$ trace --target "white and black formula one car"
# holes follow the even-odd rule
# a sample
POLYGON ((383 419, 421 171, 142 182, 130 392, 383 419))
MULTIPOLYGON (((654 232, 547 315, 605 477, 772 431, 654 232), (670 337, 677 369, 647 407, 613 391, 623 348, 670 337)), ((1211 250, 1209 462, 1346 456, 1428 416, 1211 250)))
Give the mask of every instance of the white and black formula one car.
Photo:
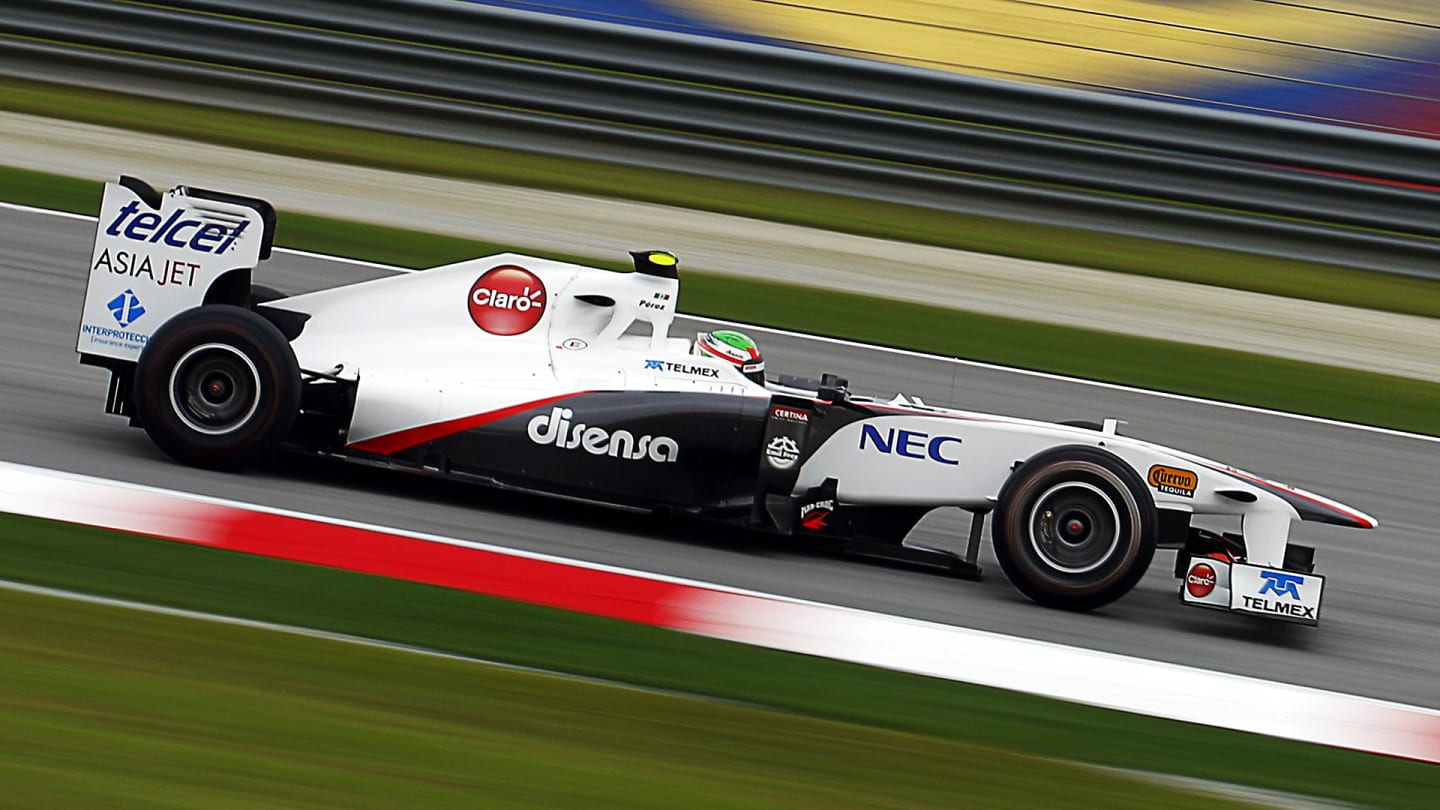
POLYGON ((158 446, 185 464, 237 467, 283 449, 618 505, 683 512, 780 534, 813 537, 847 552, 937 563, 974 577, 983 523, 991 515, 994 553, 1015 587, 1039 603, 1072 610, 1094 609, 1124 595, 1142 577, 1157 546, 1180 549, 1175 570, 1183 603, 1311 624, 1319 619, 1324 580, 1313 572, 1313 549, 1288 542, 1291 524, 1299 519, 1373 529, 1377 520, 1345 505, 1201 457, 1116 433, 1115 424, 1053 424, 937 407, 900 396, 887 400, 851 395, 841 377, 766 379, 759 352, 738 333, 708 333, 695 341, 669 335, 679 292, 676 258, 662 251, 635 252, 635 272, 622 273, 514 254, 502 254, 286 298, 257 294, 251 271, 270 251, 275 212, 265 201, 182 186, 162 194, 130 177, 105 186, 77 346, 81 361, 112 372, 105 409, 143 427, 158 446), (903 540, 923 515, 944 505, 969 511, 973 519, 964 556, 905 545, 903 540), (1239 533, 1216 533, 1190 525, 1194 515, 1239 516, 1239 533))

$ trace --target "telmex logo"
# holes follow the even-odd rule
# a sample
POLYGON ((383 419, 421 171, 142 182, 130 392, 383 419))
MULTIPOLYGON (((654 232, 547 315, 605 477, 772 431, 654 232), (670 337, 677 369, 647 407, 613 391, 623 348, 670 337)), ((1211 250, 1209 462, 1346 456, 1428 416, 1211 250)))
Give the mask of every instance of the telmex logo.
POLYGON ((501 336, 510 336, 525 333, 535 326, 543 316, 547 298, 543 282, 526 268, 510 265, 503 265, 488 270, 473 284, 469 294, 468 307, 473 321, 484 331, 501 336))
POLYGON ((243 220, 231 227, 218 223, 186 218, 187 208, 176 209, 162 222, 160 214, 149 211, 139 213, 140 203, 132 200, 119 210, 118 214, 105 230, 106 234, 140 242, 159 243, 178 248, 187 248, 205 253, 224 253, 248 227, 249 220, 243 220))
POLYGON ((1263 596, 1268 593, 1273 593, 1278 598, 1284 596, 1298 601, 1301 599, 1298 589, 1299 584, 1304 583, 1304 577, 1300 575, 1283 573, 1276 571, 1261 571, 1260 576, 1265 581, 1258 595, 1263 596))
POLYGON ((678 443, 670 437, 643 435, 638 438, 626 430, 611 431, 601 427, 577 423, 572 425, 569 421, 574 415, 572 409, 555 407, 549 413, 535 416, 528 422, 527 433, 531 441, 541 446, 552 445, 565 450, 583 449, 586 453, 630 460, 647 459, 662 463, 675 462, 678 455, 678 443))
POLYGON ((1206 562, 1193 565, 1186 576, 1186 588, 1193 597, 1202 598, 1209 595, 1214 589, 1216 585, 1216 574, 1214 568, 1206 562))
POLYGON ((1156 465, 1151 467, 1148 473, 1148 482, 1160 492, 1187 497, 1193 497, 1198 481, 1198 475, 1192 471, 1160 465, 1156 465))
POLYGON ((962 444, 961 438, 941 435, 932 437, 928 434, 909 430, 891 428, 883 434, 874 425, 866 424, 862 426, 859 449, 864 450, 871 447, 882 453, 917 459, 928 459, 945 465, 958 466, 960 460, 946 456, 943 452, 948 444, 962 444))
POLYGON ((650 359, 645 359, 644 364, 645 370, 656 370, 687 375, 714 378, 718 378, 719 374, 718 369, 697 365, 650 359))
POLYGON ((1263 584, 1256 596, 1242 595, 1241 600, 1245 609, 1257 612, 1288 616, 1299 619, 1314 621, 1318 605, 1305 605, 1299 591, 1300 586, 1306 584, 1306 579, 1303 575, 1264 569, 1260 574, 1263 584), (1272 594, 1274 599, 1265 599, 1266 594, 1272 594))

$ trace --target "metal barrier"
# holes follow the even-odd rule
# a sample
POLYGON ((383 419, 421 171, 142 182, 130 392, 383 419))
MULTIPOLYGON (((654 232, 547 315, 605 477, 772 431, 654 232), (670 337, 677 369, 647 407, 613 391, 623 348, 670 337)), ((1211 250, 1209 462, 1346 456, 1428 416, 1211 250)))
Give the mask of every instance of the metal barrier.
POLYGON ((47 0, 9 9, 0 21, 3 72, 461 141, 594 158, 1073 227, 1210 245, 1372 269, 1440 277, 1440 193, 1416 186, 1440 186, 1440 144, 1422 139, 1062 89, 1008 83, 784 48, 709 39, 443 0, 380 0, 363 4, 324 0, 252 0, 239 18, 233 3, 188 0, 142 5, 102 0, 47 0))

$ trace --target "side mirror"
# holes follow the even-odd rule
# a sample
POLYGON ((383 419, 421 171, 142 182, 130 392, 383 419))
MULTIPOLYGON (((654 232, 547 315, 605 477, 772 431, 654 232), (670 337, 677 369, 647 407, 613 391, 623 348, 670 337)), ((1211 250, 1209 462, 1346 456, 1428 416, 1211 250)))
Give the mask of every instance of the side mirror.
POLYGON ((842 401, 848 398, 848 380, 831 373, 823 373, 817 392, 818 400, 830 402, 842 401))

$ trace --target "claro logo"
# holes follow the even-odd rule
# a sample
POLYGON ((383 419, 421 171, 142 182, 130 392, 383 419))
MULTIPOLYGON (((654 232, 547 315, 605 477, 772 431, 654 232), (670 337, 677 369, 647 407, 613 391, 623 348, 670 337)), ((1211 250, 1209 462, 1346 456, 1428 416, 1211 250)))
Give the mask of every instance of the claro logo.
POLYGON ((468 302, 469 312, 475 324, 485 331, 500 336, 511 336, 525 333, 534 327, 543 316, 547 301, 546 290, 542 281, 527 269, 512 265, 503 265, 488 270, 471 287, 468 302))
POLYGON ((1217 578, 1214 568, 1208 563, 1200 562, 1194 564, 1189 570, 1186 577, 1186 588, 1191 595, 1196 598, 1203 598, 1211 594, 1216 586, 1217 578))
POLYGON ((1164 493, 1186 497, 1193 497, 1198 481, 1198 475, 1192 471, 1160 465, 1150 467, 1148 474, 1148 482, 1159 491, 1164 493))
POLYGON ((551 445, 564 450, 581 449, 590 454, 632 460, 648 460, 661 463, 676 462, 678 455, 678 443, 670 437, 645 435, 637 437, 624 429, 611 431, 602 427, 570 422, 574 415, 572 409, 555 407, 548 413, 533 417, 528 423, 527 432, 531 441, 542 446, 551 445))

